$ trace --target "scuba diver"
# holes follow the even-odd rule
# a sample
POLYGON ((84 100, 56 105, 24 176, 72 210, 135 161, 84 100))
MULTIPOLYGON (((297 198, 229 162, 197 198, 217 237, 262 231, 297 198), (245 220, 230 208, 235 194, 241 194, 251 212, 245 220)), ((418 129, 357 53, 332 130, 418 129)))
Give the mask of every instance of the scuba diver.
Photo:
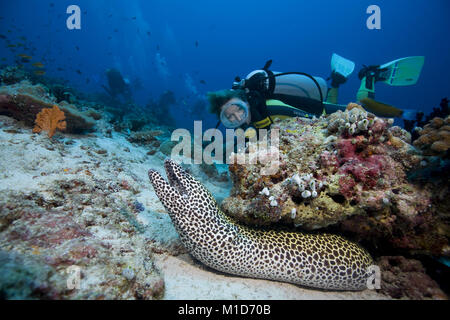
POLYGON ((117 98, 118 95, 122 95, 122 96, 127 102, 131 102, 132 98, 130 86, 128 79, 122 77, 121 73, 116 69, 107 69, 105 73, 108 81, 108 87, 102 85, 106 92, 113 98, 117 98))
MULTIPOLYGON (((355 68, 355 63, 334 53, 331 60, 331 86, 329 90, 325 80, 320 77, 314 77, 308 74, 300 72, 277 72, 269 70, 272 60, 268 61, 262 69, 253 71, 244 79, 236 77, 231 90, 224 90, 208 93, 208 99, 210 103, 210 112, 216 114, 220 119, 216 128, 222 123, 225 127, 234 129, 240 127, 244 129, 247 137, 254 136, 256 132, 255 128, 270 128, 274 118, 282 119, 288 117, 309 117, 332 113, 338 110, 346 110, 346 105, 337 104, 339 86, 345 83, 355 68)), ((392 86, 402 86, 415 84, 419 77, 424 61, 423 56, 398 59, 380 66, 365 66, 358 74, 361 84, 357 94, 357 99, 365 109, 381 117, 399 117, 408 118, 415 116, 414 112, 397 108, 374 100, 376 82, 383 82, 392 86)))

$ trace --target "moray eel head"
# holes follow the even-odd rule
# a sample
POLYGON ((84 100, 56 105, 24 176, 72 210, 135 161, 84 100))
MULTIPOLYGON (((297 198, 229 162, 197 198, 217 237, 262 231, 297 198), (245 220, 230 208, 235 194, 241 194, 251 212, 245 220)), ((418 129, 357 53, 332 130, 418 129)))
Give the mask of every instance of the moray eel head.
POLYGON ((194 203, 200 201, 211 204, 212 203, 216 204, 215 200, 207 189, 203 187, 203 185, 189 174, 179 165, 170 159, 166 159, 164 165, 168 181, 163 178, 160 173, 152 169, 148 171, 148 175, 156 193, 168 212, 172 214, 181 214, 194 203))

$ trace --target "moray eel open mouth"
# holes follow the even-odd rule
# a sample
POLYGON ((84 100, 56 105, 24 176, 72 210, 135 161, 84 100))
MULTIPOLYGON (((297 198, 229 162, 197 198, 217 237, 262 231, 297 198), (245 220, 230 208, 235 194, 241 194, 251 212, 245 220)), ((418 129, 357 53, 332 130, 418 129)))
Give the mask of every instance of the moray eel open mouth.
POLYGON ((167 181, 162 177, 160 173, 152 169, 148 171, 148 175, 150 180, 158 195, 158 197, 160 192, 175 192, 179 196, 188 196, 187 187, 183 182, 186 183, 186 178, 182 176, 184 172, 179 170, 180 167, 171 160, 167 158, 164 163, 165 173, 166 171, 167 181))
POLYGON ((178 191, 181 196, 188 196, 187 192, 186 187, 182 182, 182 176, 183 172, 174 169, 176 165, 172 160, 168 159, 166 159, 164 163, 164 166, 168 180, 170 186, 174 188, 178 191))

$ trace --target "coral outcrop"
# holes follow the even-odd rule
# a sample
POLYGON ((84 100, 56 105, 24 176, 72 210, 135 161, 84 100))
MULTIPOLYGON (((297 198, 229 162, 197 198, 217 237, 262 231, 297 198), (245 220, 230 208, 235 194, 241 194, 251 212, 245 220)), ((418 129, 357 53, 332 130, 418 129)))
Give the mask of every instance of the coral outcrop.
POLYGON ((415 119, 408 120, 404 118, 404 129, 411 133, 412 137, 412 141, 415 141, 419 136, 419 131, 428 123, 435 118, 440 118, 445 119, 450 113, 450 109, 448 105, 449 102, 448 98, 443 98, 440 103, 439 107, 434 107, 432 112, 426 115, 424 112, 417 112, 415 119))
POLYGON ((16 66, 8 66, 1 70, 0 71, 0 81, 4 84, 9 85, 28 79, 29 77, 28 73, 22 68, 20 68, 16 66))
MULTIPOLYGON (((384 119, 367 112, 359 105, 351 104, 345 112, 339 111, 328 116, 310 120, 297 118, 283 120, 272 125, 272 129, 279 129, 280 138, 278 170, 262 176, 260 163, 230 164, 230 172, 234 185, 230 195, 222 204, 222 210, 248 224, 266 225, 273 224, 290 224, 306 230, 324 230, 333 229, 363 240, 370 247, 376 248, 382 244, 386 248, 440 255, 448 255, 448 240, 449 234, 448 221, 435 204, 440 201, 435 195, 439 185, 425 185, 408 180, 408 173, 424 166, 426 157, 411 145, 411 135, 399 127, 392 127, 393 119, 384 119)), ((447 186, 442 192, 448 195, 449 191, 447 186)))
POLYGON ((445 155, 450 147, 450 116, 447 116, 445 119, 438 117, 433 118, 428 124, 424 125, 424 127, 417 130, 419 137, 413 144, 418 148, 422 150, 425 155, 445 155))
POLYGON ((76 107, 64 101, 57 104, 55 98, 49 94, 46 88, 42 85, 33 85, 27 81, 23 81, 12 85, 0 87, 0 114, 8 115, 18 120, 24 121, 26 125, 33 126, 37 115, 43 108, 52 108, 56 105, 64 112, 67 124, 65 132, 72 133, 79 133, 85 131, 92 131, 95 124, 95 120, 77 109, 76 107))

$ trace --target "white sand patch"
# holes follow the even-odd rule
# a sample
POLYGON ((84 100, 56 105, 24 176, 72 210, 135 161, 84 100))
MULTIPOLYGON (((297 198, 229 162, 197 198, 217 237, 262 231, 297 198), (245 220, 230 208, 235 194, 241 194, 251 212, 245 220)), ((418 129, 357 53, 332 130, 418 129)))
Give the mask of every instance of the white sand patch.
POLYGON ((202 299, 211 300, 221 299, 230 300, 248 299, 251 300, 294 300, 309 299, 336 300, 343 299, 347 300, 366 299, 388 299, 385 296, 369 290, 358 292, 350 292, 352 291, 340 292, 335 291, 330 292, 308 289, 303 288, 292 284, 265 280, 246 278, 223 274, 207 268, 195 261, 188 255, 181 255, 176 257, 165 255, 155 255, 156 265, 161 269, 164 276, 165 284, 165 294, 164 299, 171 300, 182 300, 189 299, 198 300, 202 299))
POLYGON ((138 221, 142 223, 145 227, 145 231, 144 236, 149 239, 154 240, 162 246, 169 246, 179 242, 179 237, 176 231, 168 214, 155 211, 145 211, 138 215, 138 221))

